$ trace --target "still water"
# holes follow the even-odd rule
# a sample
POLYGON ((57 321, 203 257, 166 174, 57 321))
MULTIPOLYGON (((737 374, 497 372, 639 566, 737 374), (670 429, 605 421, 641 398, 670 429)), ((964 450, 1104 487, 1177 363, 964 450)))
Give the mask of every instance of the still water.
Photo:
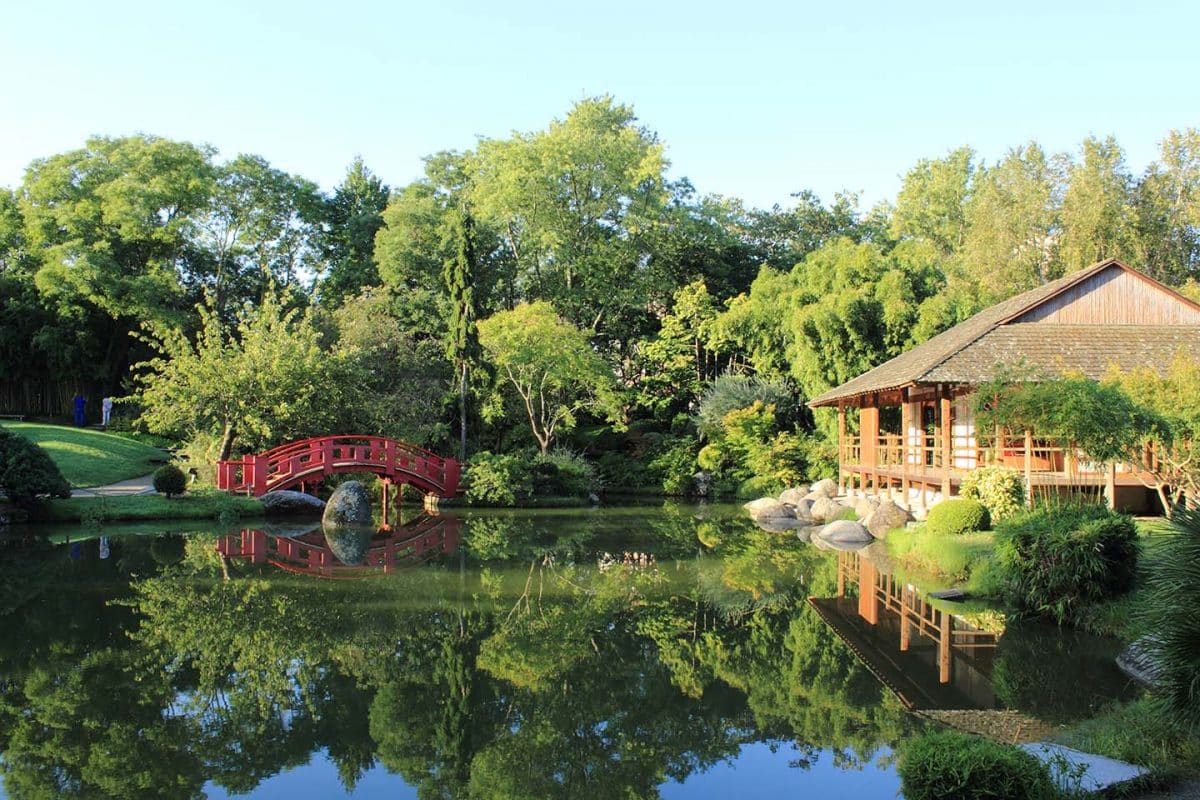
POLYGON ((757 530, 734 506, 668 506, 501 513, 414 514, 382 532, 330 536, 311 526, 146 525, 42 530, 0 538, 0 797, 525 798, 893 798, 900 791, 892 752, 923 726, 942 723, 1007 739, 1038 738, 1124 691, 1108 644, 1033 626, 1008 627, 988 609, 950 609, 930 603, 877 559, 816 549, 794 537, 757 530))

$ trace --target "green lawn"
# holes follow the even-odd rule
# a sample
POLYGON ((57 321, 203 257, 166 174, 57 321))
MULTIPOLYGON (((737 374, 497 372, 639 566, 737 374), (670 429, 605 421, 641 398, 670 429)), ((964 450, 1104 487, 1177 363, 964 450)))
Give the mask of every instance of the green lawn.
POLYGON ((108 521, 135 520, 184 520, 215 519, 226 513, 234 518, 263 516, 263 505, 255 498, 232 495, 214 490, 204 490, 169 499, 160 495, 93 497, 75 497, 68 499, 56 499, 40 504, 34 513, 37 522, 88 522, 98 524, 108 521))
POLYGON ((167 455, 160 449, 116 435, 98 431, 61 426, 21 422, 2 422, 6 428, 31 440, 46 450, 71 486, 82 487, 98 486, 150 474, 167 455))

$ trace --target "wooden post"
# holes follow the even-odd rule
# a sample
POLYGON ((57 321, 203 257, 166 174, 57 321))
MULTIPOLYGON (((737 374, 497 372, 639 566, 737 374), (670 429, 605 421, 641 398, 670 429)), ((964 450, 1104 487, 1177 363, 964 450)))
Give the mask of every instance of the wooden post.
POLYGON ((1033 507, 1033 492, 1032 475, 1033 453, 1033 442, 1032 431, 1027 428, 1024 432, 1024 472, 1026 487, 1026 492, 1027 506, 1033 507))
POLYGON ((877 571, 872 563, 864 558, 859 558, 860 569, 859 588, 859 615, 869 624, 874 625, 878 623, 878 594, 876 585, 877 571))
POLYGON ((901 485, 904 507, 908 509, 910 488, 909 475, 910 470, 911 406, 908 400, 908 392, 906 388, 902 394, 901 414, 902 418, 901 425, 902 432, 901 455, 901 485))
POLYGON ((943 474, 942 479, 942 499, 949 499, 951 490, 950 473, 952 465, 952 445, 951 404, 951 399, 943 389, 940 402, 941 422, 941 432, 942 440, 941 445, 943 474))
POLYGON ((1110 510, 1116 510, 1116 465, 1114 461, 1113 463, 1108 464, 1106 472, 1106 485, 1107 505, 1110 510))
POLYGON ((900 652, 908 652, 910 645, 910 638, 911 628, 909 620, 911 599, 910 594, 910 588, 906 585, 901 591, 900 635, 900 652))
POLYGON ((844 467, 847 456, 846 447, 846 414, 843 400, 839 400, 838 405, 838 485, 839 495, 845 494, 845 480, 846 476, 844 467))
POLYGON ((949 683, 951 678, 951 660, 952 616, 944 610, 937 611, 941 616, 939 629, 938 648, 939 678, 940 683, 945 684, 949 683))
POLYGON ((996 425, 994 434, 995 440, 993 455, 993 463, 998 465, 1002 463, 1004 444, 1004 439, 1005 435, 1003 426, 996 425))

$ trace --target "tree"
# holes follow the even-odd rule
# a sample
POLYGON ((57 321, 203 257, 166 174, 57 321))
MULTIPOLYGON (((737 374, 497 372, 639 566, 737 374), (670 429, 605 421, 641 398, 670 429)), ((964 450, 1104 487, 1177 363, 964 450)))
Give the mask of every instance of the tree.
POLYGON ((1153 277, 1174 285, 1194 277, 1200 265, 1200 130, 1171 131, 1162 142, 1160 159, 1149 167, 1137 189, 1138 234, 1141 245, 1139 261, 1153 277))
POLYGON ((981 306, 991 305, 1012 295, 1038 286, 1058 276, 1059 270, 1055 242, 1058 231, 1058 211, 1066 178, 1059 163, 1048 158, 1040 146, 1032 142, 1021 148, 1012 149, 997 165, 981 169, 975 174, 972 193, 965 212, 967 229, 962 249, 963 279, 976 286, 981 306))
POLYGON ((310 435, 334 433, 350 404, 348 395, 358 382, 351 360, 323 351, 320 334, 310 316, 284 308, 284 300, 271 291, 257 309, 242 311, 234 333, 225 328, 212 305, 198 307, 201 326, 195 344, 176 329, 153 329, 147 339, 160 355, 137 366, 143 371, 136 377, 137 397, 142 409, 141 421, 153 432, 187 438, 198 433, 221 437, 217 459, 228 459, 236 439, 255 449, 310 435))
POLYGON ((454 256, 445 262, 442 275, 450 300, 449 332, 446 344, 446 354, 457 374, 460 418, 460 438, 459 459, 465 463, 467 444, 467 403, 469 371, 481 355, 477 326, 478 308, 474 287, 476 262, 473 219, 467 210, 461 209, 451 217, 451 223, 446 232, 454 249, 454 256))
POLYGON ((1106 258, 1129 258, 1137 252, 1132 179, 1126 168, 1123 151, 1112 136, 1102 140, 1090 137, 1082 143, 1083 159, 1069 167, 1067 188, 1062 201, 1061 218, 1062 230, 1059 248, 1064 274, 1076 271, 1106 258))
MULTIPOLYGON (((550 303, 541 301, 520 305, 510 311, 500 312, 479 323, 479 339, 502 384, 514 391, 525 410, 532 433, 544 455, 559 431, 572 428, 580 411, 591 408, 616 420, 618 411, 614 404, 612 372, 591 346, 586 334, 558 317, 550 303)), ((499 415, 502 398, 498 392, 485 413, 494 418, 499 415)))
POLYGON ((178 324, 188 304, 183 286, 194 252, 189 240, 209 200, 214 174, 211 149, 149 136, 90 139, 84 148, 37 161, 30 166, 20 191, 20 208, 25 220, 28 246, 38 253, 37 287, 59 313, 77 320, 96 310, 112 322, 106 328, 101 370, 106 392, 111 392, 127 368, 132 334, 144 320, 159 324, 178 324))
POLYGON ((945 254, 953 253, 961 247, 966 237, 967 223, 965 208, 970 193, 974 153, 969 147, 962 147, 951 152, 942 159, 919 161, 905 177, 897 198, 890 231, 894 237, 925 239, 936 245, 945 254))
POLYGON ((321 238, 322 255, 325 262, 325 271, 320 282, 320 296, 322 303, 331 306, 341 305, 347 297, 356 295, 365 287, 379 285, 380 277, 374 258, 375 238, 383 223, 383 212, 389 201, 390 189, 369 170, 360 156, 354 160, 342 182, 326 202, 324 214, 327 230, 321 238))
POLYGON ((647 232, 663 217, 667 196, 663 147, 653 133, 637 124, 633 109, 604 96, 578 102, 564 119, 555 121, 545 130, 501 140, 482 140, 472 164, 471 200, 475 214, 501 231, 510 256, 519 267, 518 281, 526 298, 548 300, 572 324, 624 341, 644 321, 646 300, 657 277, 657 264, 648 248, 647 232))
POLYGON ((17 506, 28 508, 42 495, 65 498, 70 496, 70 486, 46 451, 35 443, 19 435, 0 427, 0 490, 17 506))
POLYGON ((211 291, 214 309, 221 319, 228 320, 228 309, 246 302, 259 303, 273 285, 298 291, 319 268, 319 254, 314 245, 322 203, 317 188, 312 182, 276 169, 260 156, 240 155, 231 162, 218 168, 211 201, 197 228, 197 246, 202 254, 200 262, 203 266, 192 272, 191 281, 200 291, 211 291))

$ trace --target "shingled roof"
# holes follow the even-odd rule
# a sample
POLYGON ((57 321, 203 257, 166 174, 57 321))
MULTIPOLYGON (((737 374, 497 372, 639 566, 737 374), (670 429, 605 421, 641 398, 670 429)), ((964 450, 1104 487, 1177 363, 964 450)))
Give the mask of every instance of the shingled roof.
MULTIPOLYGON (((1200 325, 1077 325, 1010 322, 1103 270, 1117 266, 1161 286, 1117 260, 1107 260, 996 304, 940 334, 857 377, 808 401, 811 407, 834 405, 840 400, 921 383, 976 384, 994 377, 997 364, 1024 364, 1042 371, 1080 371, 1092 378, 1099 378, 1114 365, 1124 370, 1138 366, 1162 367, 1181 351, 1200 358, 1200 325)), ((1175 294, 1164 285, 1163 290, 1175 294)))

